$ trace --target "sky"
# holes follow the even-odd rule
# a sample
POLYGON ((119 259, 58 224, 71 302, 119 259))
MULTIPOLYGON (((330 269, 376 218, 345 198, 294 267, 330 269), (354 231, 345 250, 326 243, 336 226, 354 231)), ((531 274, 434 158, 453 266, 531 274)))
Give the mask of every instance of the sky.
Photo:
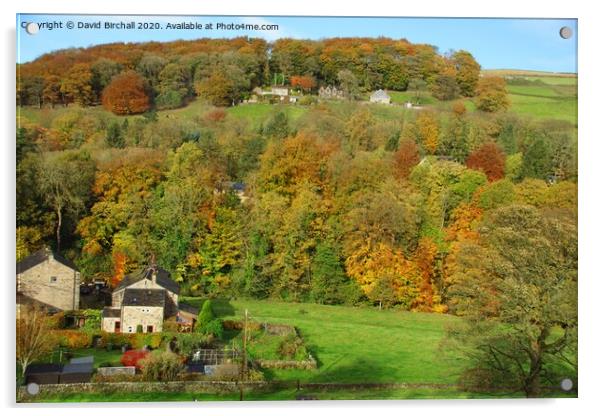
POLYGON ((472 53, 484 69, 521 69, 560 72, 577 72, 577 19, 492 19, 373 17, 317 17, 251 16, 245 17, 223 16, 164 16, 70 15, 47 15, 19 14, 17 18, 17 62, 22 63, 33 60, 45 53, 72 47, 82 47, 115 42, 169 41, 178 39, 225 38, 240 36, 261 37, 270 41, 283 37, 310 39, 353 36, 403 38, 413 43, 427 43, 438 47, 440 52, 463 49, 472 53), (278 30, 217 29, 217 23, 236 24, 278 25, 278 30), (104 29, 106 23, 135 22, 135 26, 156 23, 160 29, 104 29), (213 28, 191 29, 168 29, 167 23, 190 23, 213 24, 213 28), (37 22, 41 28, 34 36, 27 33, 25 26, 29 22, 37 22), (566 26, 572 28, 573 37, 564 40, 559 34, 560 28, 566 26), (89 23, 100 22, 101 28, 77 28, 78 23, 89 23), (71 21, 76 27, 72 29, 66 27, 71 21), (44 23, 50 23, 47 28, 44 23))

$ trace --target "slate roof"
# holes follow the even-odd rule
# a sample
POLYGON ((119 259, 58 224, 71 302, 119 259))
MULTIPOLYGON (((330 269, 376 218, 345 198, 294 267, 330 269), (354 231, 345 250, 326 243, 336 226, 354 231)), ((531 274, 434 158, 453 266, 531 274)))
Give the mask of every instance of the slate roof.
POLYGON ((53 252, 46 248, 42 248, 26 257, 16 264, 16 273, 19 274, 24 272, 47 260, 50 254, 52 253, 53 258, 58 262, 74 270, 78 270, 75 264, 71 261, 65 258, 59 254, 53 252))
MULTIPOLYGON (((144 279, 152 280, 153 267, 150 266, 125 276, 115 288, 114 291, 118 291, 127 287, 144 279)), ((168 271, 160 267, 154 266, 157 273, 156 281, 158 285, 175 294, 179 294, 180 289, 178 284, 172 280, 168 271)))
POLYGON ((25 372, 28 376, 30 374, 53 373, 60 373, 63 368, 62 364, 51 364, 43 363, 41 364, 32 364, 28 365, 25 372))
POLYGON ((150 306, 165 307, 165 291, 161 289, 131 289, 129 288, 124 291, 124 295, 122 303, 122 306, 150 306))
POLYGON ((118 308, 104 307, 102 313, 102 317, 105 318, 119 318, 121 315, 121 310, 122 309, 118 308))
POLYGON ((73 363, 65 364, 62 370, 62 374, 81 374, 92 373, 93 369, 93 363, 88 362, 86 363, 73 363))
POLYGON ((178 309, 183 312, 186 312, 190 314, 197 315, 198 315, 199 311, 199 309, 194 307, 191 305, 183 303, 179 303, 178 309))

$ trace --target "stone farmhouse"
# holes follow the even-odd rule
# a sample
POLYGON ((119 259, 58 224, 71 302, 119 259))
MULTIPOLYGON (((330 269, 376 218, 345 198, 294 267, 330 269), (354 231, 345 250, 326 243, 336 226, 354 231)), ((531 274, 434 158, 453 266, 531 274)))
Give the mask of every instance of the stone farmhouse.
POLYGON ((180 324, 191 326, 194 324, 194 311, 187 310, 180 310, 178 300, 180 289, 178 284, 172 280, 168 271, 154 265, 152 265, 126 276, 115 288, 112 294, 112 306, 103 308, 102 321, 102 330, 108 332, 120 332, 131 333, 138 332, 141 328, 143 332, 162 332, 164 320, 176 316, 176 321, 180 324))
POLYGON ((50 312, 79 309, 80 297, 79 299, 80 273, 72 262, 47 248, 43 248, 26 257, 16 264, 17 304, 17 310, 23 305, 31 305, 42 306, 50 312))
POLYGON ((318 92, 318 94, 320 98, 329 99, 344 99, 345 95, 343 91, 339 89, 335 86, 321 86, 318 92))
POLYGON ((386 104, 390 104, 391 100, 391 98, 387 93, 387 92, 381 89, 379 89, 371 94, 370 98, 370 102, 377 103, 386 104))

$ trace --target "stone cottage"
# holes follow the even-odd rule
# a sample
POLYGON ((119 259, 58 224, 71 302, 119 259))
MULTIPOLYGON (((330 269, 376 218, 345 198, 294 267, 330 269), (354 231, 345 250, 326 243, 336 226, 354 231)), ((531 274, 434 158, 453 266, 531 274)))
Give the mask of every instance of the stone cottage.
POLYGON ((50 312, 57 312, 63 310, 79 310, 79 297, 80 273, 72 262, 47 248, 43 248, 26 257, 16 264, 17 306, 29 304, 33 304, 44 307, 50 312))
POLYGON ((370 98, 370 102, 376 103, 389 104, 390 104, 391 100, 391 99, 387 92, 381 89, 379 89, 371 94, 370 98))
POLYGON ((178 300, 180 289, 178 284, 171 279, 169 272, 157 266, 149 266, 142 270, 126 276, 115 288, 112 295, 112 306, 103 308, 102 323, 102 330, 109 332, 118 332, 135 333, 140 326, 143 332, 160 332, 163 328, 164 319, 179 315, 178 300))

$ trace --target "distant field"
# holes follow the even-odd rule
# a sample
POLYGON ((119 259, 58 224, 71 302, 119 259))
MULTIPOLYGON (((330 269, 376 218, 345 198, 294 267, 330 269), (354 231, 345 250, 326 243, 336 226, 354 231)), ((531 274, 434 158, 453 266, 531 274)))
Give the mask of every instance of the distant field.
MULTIPOLYGON (((577 98, 576 87, 573 85, 550 85, 508 85, 509 96, 511 103, 510 111, 516 112, 517 114, 530 116, 545 119, 555 119, 568 121, 575 125, 577 124, 577 98)), ((547 82, 544 78, 542 82, 547 82)))
MULTIPOLYGON (((510 111, 522 115, 543 119, 555 119, 568 121, 577 125, 577 74, 550 73, 534 71, 506 70, 484 70, 483 74, 510 77, 516 77, 538 82, 526 85, 519 85, 509 82, 507 86, 511 103, 510 111)), ((266 103, 236 105, 225 110, 232 117, 247 120, 254 127, 258 127, 277 111, 284 111, 293 123, 306 114, 310 107, 298 105, 274 105, 266 103)), ((17 116, 46 128, 50 127, 53 119, 80 107, 74 105, 67 107, 60 107, 39 109, 32 107, 17 108, 17 116)), ((404 116, 403 104, 409 101, 413 102, 416 100, 414 91, 389 91, 394 106, 372 105, 371 110, 377 117, 389 120, 394 120, 404 116)), ((193 100, 184 107, 171 110, 164 110, 157 113, 159 118, 196 120, 214 107, 201 100, 193 100)), ((433 97, 428 91, 423 91, 420 97, 421 104, 443 110, 449 110, 452 102, 442 102, 433 97)), ((86 108, 92 115, 109 119, 118 117, 107 111, 101 106, 86 108)), ((466 99, 464 102, 469 112, 475 110, 474 99, 466 99)), ((332 100, 326 104, 335 107, 345 104, 332 100)), ((126 117, 143 117, 139 115, 126 117)))
POLYGON ((565 78, 569 79, 571 78, 576 79, 577 75, 573 73, 561 73, 541 71, 528 70, 506 69, 490 69, 481 71, 484 75, 499 76, 518 76, 525 77, 523 76, 536 77, 540 76, 544 77, 565 78))

